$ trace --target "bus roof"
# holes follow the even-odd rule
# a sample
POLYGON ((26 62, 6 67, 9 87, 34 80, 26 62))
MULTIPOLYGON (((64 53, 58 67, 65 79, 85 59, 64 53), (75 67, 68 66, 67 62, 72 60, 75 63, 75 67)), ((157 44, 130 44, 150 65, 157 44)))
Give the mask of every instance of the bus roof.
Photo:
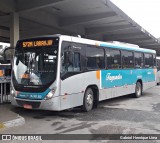
POLYGON ((94 40, 90 40, 90 39, 83 38, 72 36, 57 34, 53 34, 55 35, 47 35, 35 37, 29 38, 30 39, 46 37, 61 37, 62 39, 62 40, 75 42, 85 44, 95 45, 98 46, 107 47, 115 49, 120 49, 134 51, 141 52, 152 53, 156 54, 156 51, 154 50, 149 49, 141 48, 137 45, 136 47, 136 45, 127 43, 125 45, 124 43, 120 44, 122 42, 106 42, 94 40))
POLYGON ((92 40, 78 37, 68 36, 66 37, 65 35, 61 35, 64 39, 68 37, 69 39, 70 37, 72 41, 79 43, 88 44, 95 45, 99 46, 112 48, 115 49, 120 49, 134 51, 141 52, 152 53, 156 54, 156 51, 154 50, 149 49, 141 48, 137 45, 126 43, 126 44, 124 43, 120 44, 122 43, 117 41, 115 42, 107 42, 92 40))

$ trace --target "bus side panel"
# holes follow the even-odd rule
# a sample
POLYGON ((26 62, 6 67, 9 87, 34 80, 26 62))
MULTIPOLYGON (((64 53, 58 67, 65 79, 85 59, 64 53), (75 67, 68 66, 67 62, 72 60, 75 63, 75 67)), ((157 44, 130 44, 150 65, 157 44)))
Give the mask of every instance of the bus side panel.
POLYGON ((141 79, 143 84, 143 88, 144 90, 154 86, 156 82, 155 81, 155 76, 153 68, 148 70, 144 69, 136 69, 129 70, 126 69, 122 70, 103 70, 97 73, 101 74, 98 77, 96 71, 94 71, 78 74, 71 76, 61 81, 61 90, 60 95, 61 99, 61 110, 78 106, 81 106, 83 103, 84 92, 89 85, 97 85, 99 89, 99 101, 124 95, 130 94, 135 92, 135 88, 137 80, 141 79))
POLYGON ((116 96, 116 92, 115 88, 121 87, 122 85, 122 80, 121 71, 119 70, 102 70, 101 73, 101 83, 102 91, 101 89, 99 99, 100 101, 103 100, 115 97, 116 96))
POLYGON ((100 100, 103 100, 120 96, 133 93, 135 92, 135 86, 136 78, 137 78, 135 74, 134 70, 104 70, 102 71, 101 72, 102 87, 103 89, 101 92, 100 100), (105 96, 106 95, 108 96, 105 96))
POLYGON ((122 86, 122 82, 123 76, 122 78, 121 70, 102 70, 101 73, 101 82, 102 80, 101 84, 102 88, 109 88, 118 87, 122 86))
POLYGON ((114 90, 113 88, 112 88, 106 88, 99 90, 99 101, 105 100, 107 99, 114 98, 112 97, 114 90))
POLYGON ((121 87, 118 87, 114 90, 116 90, 115 96, 113 97, 117 97, 125 95, 131 94, 135 92, 135 84, 131 85, 125 85, 121 87))
POLYGON ((142 80, 143 74, 143 70, 141 69, 125 69, 122 71, 123 79, 123 87, 125 88, 124 92, 124 96, 126 94, 130 94, 135 93, 135 89, 137 81, 140 80, 142 81, 142 85, 143 83, 143 78, 142 80))
POLYGON ((155 86, 156 84, 156 82, 154 81, 150 82, 145 82, 143 85, 143 91, 144 91, 155 86))
POLYGON ((137 71, 133 69, 124 69, 123 71, 122 69, 123 82, 122 87, 123 85, 123 95, 131 94, 135 92, 135 85, 137 80, 137 76, 141 76, 141 71, 140 73, 137 71))
POLYGON ((156 85, 156 70, 154 69, 143 69, 142 78, 144 82, 143 83, 143 90, 145 90, 152 87, 156 85))
POLYGON ((100 98, 99 96, 100 100, 99 98, 100 101, 108 99, 117 97, 125 95, 132 93, 134 93, 135 89, 135 85, 130 85, 126 86, 116 87, 104 89, 100 90, 100 98))
POLYGON ((100 85, 100 80, 97 76, 97 72, 95 71, 89 71, 91 72, 79 73, 81 74, 76 74, 67 78, 63 80, 61 80, 61 90, 60 94, 61 100, 61 110, 74 107, 83 105, 83 101, 84 93, 86 89, 89 85, 97 85, 99 89, 100 85))

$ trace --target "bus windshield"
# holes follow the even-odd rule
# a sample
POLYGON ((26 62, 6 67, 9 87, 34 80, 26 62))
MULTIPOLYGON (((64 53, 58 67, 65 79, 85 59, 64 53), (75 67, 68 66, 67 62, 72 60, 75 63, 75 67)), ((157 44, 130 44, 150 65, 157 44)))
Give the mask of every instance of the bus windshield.
POLYGON ((22 47, 17 47, 15 51, 13 71, 13 81, 15 84, 16 85, 21 85, 25 87, 44 86, 50 84, 54 82, 56 78, 57 69, 58 49, 58 45, 54 45, 50 46, 46 45, 48 46, 41 46, 24 48, 22 47))

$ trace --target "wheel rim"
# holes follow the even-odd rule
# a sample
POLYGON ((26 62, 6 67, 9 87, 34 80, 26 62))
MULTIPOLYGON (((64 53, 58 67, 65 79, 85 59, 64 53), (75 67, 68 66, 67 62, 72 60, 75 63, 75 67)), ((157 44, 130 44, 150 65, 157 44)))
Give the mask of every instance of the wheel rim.
POLYGON ((92 106, 93 102, 93 98, 92 94, 88 94, 86 100, 87 98, 87 105, 88 107, 92 106))

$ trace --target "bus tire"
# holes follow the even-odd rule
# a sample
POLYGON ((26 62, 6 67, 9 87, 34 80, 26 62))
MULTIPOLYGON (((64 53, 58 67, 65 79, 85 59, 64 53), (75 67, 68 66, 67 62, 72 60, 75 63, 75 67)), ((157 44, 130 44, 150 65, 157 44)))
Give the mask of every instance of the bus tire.
POLYGON ((137 98, 139 98, 142 94, 142 85, 139 81, 136 83, 135 92, 134 96, 137 98))
POLYGON ((93 90, 91 88, 87 88, 85 92, 83 102, 82 111, 87 112, 91 110, 92 110, 94 101, 94 97, 93 90))

